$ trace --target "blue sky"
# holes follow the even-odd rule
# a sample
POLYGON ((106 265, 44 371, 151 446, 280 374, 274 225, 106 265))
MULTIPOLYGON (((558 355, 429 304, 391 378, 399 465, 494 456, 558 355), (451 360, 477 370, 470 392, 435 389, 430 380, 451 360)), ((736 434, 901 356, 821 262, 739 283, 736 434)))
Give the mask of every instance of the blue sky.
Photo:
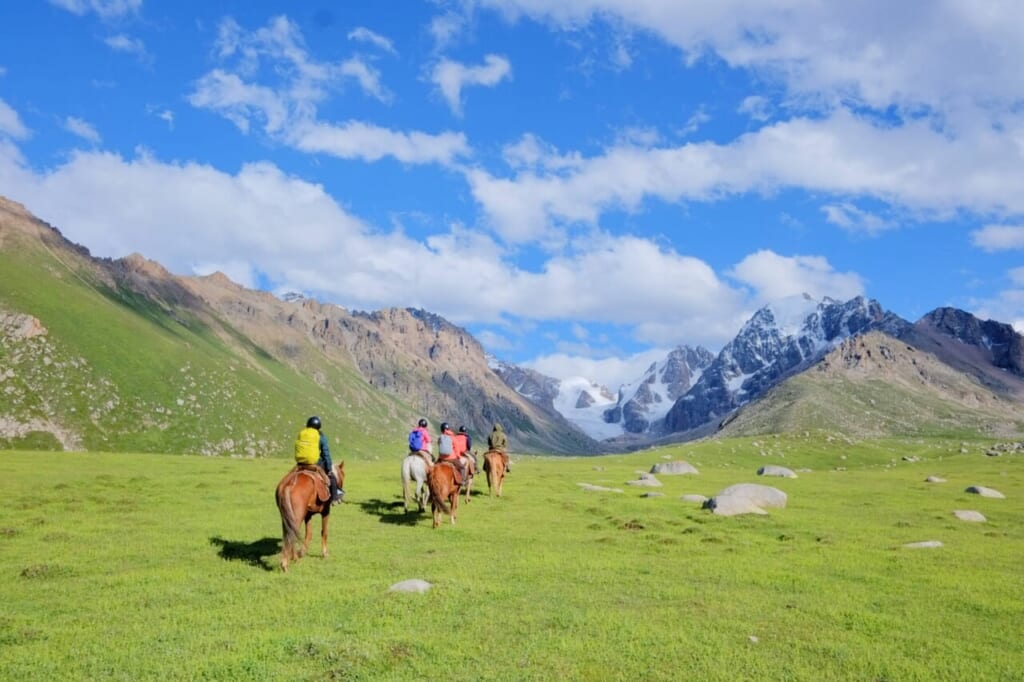
POLYGON ((982 317, 1024 325, 1024 4, 978 0, 864 1, 487 0, 384 3, 155 2, 150 0, 38 0, 0 5, 0 194, 19 202, 98 256, 119 257, 136 251, 182 275, 222 271, 245 286, 303 293, 356 310, 421 306, 469 329, 495 356, 560 377, 583 375, 616 388, 678 344, 701 344, 716 352, 761 304, 801 293, 843 299, 864 294, 911 321, 939 306, 955 305, 982 317))

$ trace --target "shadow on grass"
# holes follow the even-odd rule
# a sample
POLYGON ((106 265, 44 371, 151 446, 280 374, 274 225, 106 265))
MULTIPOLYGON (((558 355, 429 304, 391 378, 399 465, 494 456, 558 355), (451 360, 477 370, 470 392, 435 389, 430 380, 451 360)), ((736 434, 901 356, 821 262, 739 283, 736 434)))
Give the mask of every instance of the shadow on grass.
POLYGON ((380 499, 374 498, 359 503, 360 508, 367 514, 378 516, 381 523, 412 526, 418 523, 421 514, 414 508, 408 513, 404 512, 402 500, 389 502, 380 499))
POLYGON ((219 547, 218 555, 223 559, 229 561, 241 561, 255 567, 261 568, 266 571, 274 571, 274 567, 266 561, 266 557, 273 556, 281 552, 281 539, 268 537, 252 542, 231 541, 218 537, 211 537, 210 544, 219 547))

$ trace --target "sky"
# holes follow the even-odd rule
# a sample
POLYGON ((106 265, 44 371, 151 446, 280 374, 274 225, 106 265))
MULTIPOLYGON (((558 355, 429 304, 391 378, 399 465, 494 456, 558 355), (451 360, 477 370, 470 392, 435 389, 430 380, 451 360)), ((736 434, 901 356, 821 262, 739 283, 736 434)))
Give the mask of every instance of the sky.
POLYGON ((759 306, 802 293, 845 300, 862 294, 911 321, 942 305, 1024 328, 1024 3, 1007 0, 777 0, 521 0, 296 2, 109 0, 27 0, 0 3, 0 194, 22 204, 97 256, 117 258, 137 252, 184 276, 222 272, 240 284, 277 293, 296 292, 357 311, 410 306, 436 313, 469 330, 494 357, 558 377, 585 376, 616 390, 681 343, 719 351, 759 306))

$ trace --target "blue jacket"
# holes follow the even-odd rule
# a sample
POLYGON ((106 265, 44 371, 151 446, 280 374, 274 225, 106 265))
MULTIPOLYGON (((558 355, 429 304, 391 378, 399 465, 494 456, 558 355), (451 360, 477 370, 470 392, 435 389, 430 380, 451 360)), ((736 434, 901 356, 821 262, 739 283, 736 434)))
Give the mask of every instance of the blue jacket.
POLYGON ((320 456, 317 464, 329 474, 333 472, 333 465, 326 435, 321 432, 319 442, 320 456))

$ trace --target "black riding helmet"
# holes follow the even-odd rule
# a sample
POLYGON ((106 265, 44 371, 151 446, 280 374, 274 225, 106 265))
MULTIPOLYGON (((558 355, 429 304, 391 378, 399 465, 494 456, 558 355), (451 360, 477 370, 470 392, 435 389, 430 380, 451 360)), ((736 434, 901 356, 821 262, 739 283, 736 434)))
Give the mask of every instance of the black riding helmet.
POLYGON ((421 427, 427 427, 428 423, 426 419, 425 418, 421 418, 418 422, 418 426, 421 427))
POLYGON ((449 424, 446 422, 442 422, 440 425, 440 431, 443 432, 449 430, 449 424))
POLYGON ((313 428, 319 430, 321 429, 321 419, 317 416, 312 416, 307 420, 306 425, 307 428, 313 428))
POLYGON ((463 433, 467 433, 467 427, 464 425, 460 425, 458 429, 458 433, 462 434, 463 433))

